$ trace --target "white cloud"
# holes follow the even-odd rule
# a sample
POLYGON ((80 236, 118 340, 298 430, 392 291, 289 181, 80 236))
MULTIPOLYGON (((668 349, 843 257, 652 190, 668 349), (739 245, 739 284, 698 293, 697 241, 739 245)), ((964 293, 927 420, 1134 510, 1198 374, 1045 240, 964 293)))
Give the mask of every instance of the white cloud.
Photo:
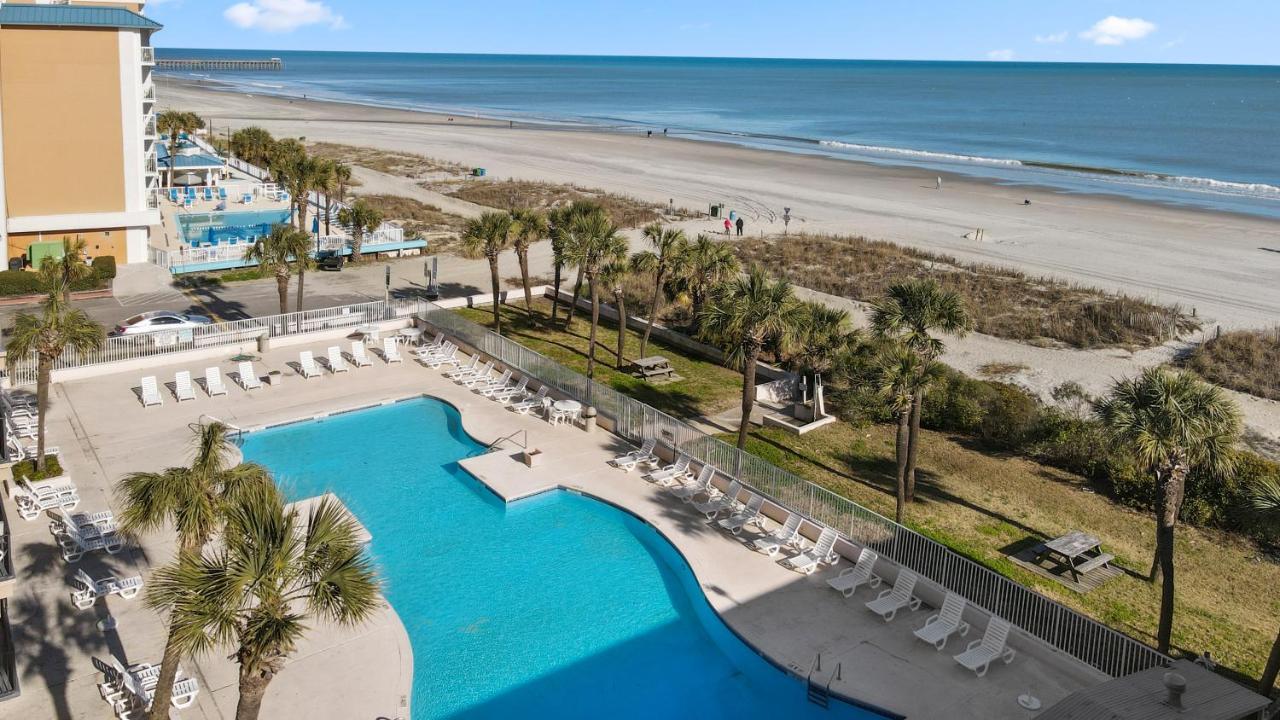
POLYGON ((345 28, 346 24, 341 15, 334 13, 332 9, 318 0, 250 0, 232 5, 224 11, 224 17, 233 24, 243 29, 255 29, 271 32, 288 32, 307 25, 324 24, 335 30, 345 28))
POLYGON ((1142 39, 1156 31, 1157 27, 1154 23, 1140 18, 1123 18, 1115 16, 1110 16, 1097 22, 1089 29, 1080 33, 1080 37, 1097 45, 1117 46, 1129 41, 1142 39))
POLYGON ((1015 54, 1012 49, 1000 49, 989 51, 986 55, 989 61, 1010 61, 1014 59, 1015 54))
POLYGON ((1036 35, 1034 39, 1036 43, 1049 44, 1055 44, 1065 42, 1069 35, 1069 31, 1061 31, 1061 32, 1044 35, 1036 35))

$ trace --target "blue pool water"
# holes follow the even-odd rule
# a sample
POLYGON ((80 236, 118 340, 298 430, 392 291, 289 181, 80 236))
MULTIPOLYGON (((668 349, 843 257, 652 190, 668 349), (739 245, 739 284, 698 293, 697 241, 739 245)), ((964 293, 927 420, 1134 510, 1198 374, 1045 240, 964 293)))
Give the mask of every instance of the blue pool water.
POLYGON ((184 240, 193 246, 214 245, 228 243, 250 242, 258 237, 270 234, 272 225, 290 223, 291 214, 289 210, 264 210, 252 211, 178 214, 177 218, 184 240))
POLYGON ((483 449, 463 433, 458 412, 440 401, 426 398, 252 433, 243 440, 245 458, 269 466, 292 499, 334 491, 372 533, 372 551, 386 580, 387 596, 406 627, 413 647, 415 669, 412 707, 414 718, 734 718, 819 718, 873 720, 882 716, 838 702, 825 712, 806 702, 803 685, 763 660, 732 634, 712 611, 679 554, 648 525, 609 505, 558 490, 506 506, 455 463, 483 449))

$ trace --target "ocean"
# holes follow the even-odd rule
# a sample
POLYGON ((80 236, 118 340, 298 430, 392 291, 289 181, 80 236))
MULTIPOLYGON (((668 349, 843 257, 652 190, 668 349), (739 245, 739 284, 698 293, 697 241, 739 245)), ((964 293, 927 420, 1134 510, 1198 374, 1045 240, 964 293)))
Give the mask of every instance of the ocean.
POLYGON ((941 62, 368 53, 160 49, 158 57, 282 58, 283 72, 172 72, 230 84, 243 91, 336 100, 548 124, 569 130, 582 127, 622 132, 666 131, 676 136, 986 177, 1003 182, 1041 185, 1069 192, 1096 192, 1280 218, 1280 67, 1176 65, 941 62))

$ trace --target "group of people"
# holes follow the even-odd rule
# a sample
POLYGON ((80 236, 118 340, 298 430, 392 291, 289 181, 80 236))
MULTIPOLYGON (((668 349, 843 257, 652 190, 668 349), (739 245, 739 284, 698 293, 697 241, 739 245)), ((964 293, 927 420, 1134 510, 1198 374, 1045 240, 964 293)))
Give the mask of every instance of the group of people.
POLYGON ((736 235, 742 237, 745 223, 741 216, 736 216, 736 220, 731 220, 729 216, 724 219, 724 225, 725 233, 727 236, 732 234, 733 229, 736 228, 736 235))

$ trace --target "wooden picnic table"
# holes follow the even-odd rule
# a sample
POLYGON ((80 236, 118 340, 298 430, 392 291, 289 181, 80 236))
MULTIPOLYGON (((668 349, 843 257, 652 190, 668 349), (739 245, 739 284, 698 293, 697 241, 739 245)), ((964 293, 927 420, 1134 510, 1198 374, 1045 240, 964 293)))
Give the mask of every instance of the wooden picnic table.
POLYGON ((1078 582, 1080 575, 1108 564, 1115 556, 1101 552, 1101 541, 1096 537, 1079 530, 1074 530, 1064 535, 1044 543, 1040 555, 1050 555, 1058 557, 1071 571, 1074 580, 1078 582))
POLYGON ((663 376, 670 377, 674 372, 668 359, 662 356, 651 356, 635 360, 633 364, 638 370, 642 377, 647 378, 659 376, 663 376))

